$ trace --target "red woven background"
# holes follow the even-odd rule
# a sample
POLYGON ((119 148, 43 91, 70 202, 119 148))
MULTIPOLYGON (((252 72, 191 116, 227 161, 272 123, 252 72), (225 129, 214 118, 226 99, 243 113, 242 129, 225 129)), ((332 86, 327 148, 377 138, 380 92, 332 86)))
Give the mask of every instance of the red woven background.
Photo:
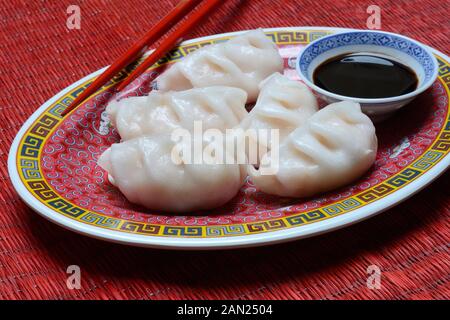
MULTIPOLYGON (((197 252, 165 251, 127 247, 87 238, 65 230, 43 219, 25 206, 13 189, 8 177, 6 160, 11 142, 23 122, 46 100, 76 80, 110 63, 178 1, 135 0, 131 1, 118 0, 60 1, 11 0, 0 3, 1 67, 0 124, 0 299, 177 299, 181 298, 218 299, 358 299, 362 298, 415 299, 450 299, 449 219, 450 213, 450 171, 443 175, 430 186, 404 203, 376 217, 351 227, 318 237, 275 246, 231 251, 197 252), (71 4, 79 4, 82 12, 81 30, 66 30, 66 8, 71 4), (74 264, 80 266, 82 273, 82 289, 70 290, 66 288, 67 267, 74 264), (367 267, 373 264, 379 266, 382 272, 380 291, 366 288, 367 267)), ((368 4, 378 4, 382 11, 382 29, 405 34, 449 54, 450 25, 448 21, 449 1, 309 1, 229 0, 204 24, 194 31, 190 37, 261 27, 296 26, 329 26, 365 28, 368 4)))

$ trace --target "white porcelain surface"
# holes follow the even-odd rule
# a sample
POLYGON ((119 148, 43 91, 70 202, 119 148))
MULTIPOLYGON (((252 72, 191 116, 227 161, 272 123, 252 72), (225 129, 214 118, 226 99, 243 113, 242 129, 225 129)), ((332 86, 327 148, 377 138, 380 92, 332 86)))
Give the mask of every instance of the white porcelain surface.
POLYGON ((324 100, 330 103, 344 100, 348 100, 360 103, 363 111, 376 122, 386 119, 396 111, 410 102, 421 93, 428 89, 437 78, 438 70, 438 64, 436 59, 428 47, 412 39, 393 33, 379 31, 361 30, 352 30, 354 31, 342 32, 323 37, 307 45, 299 54, 296 65, 298 74, 302 80, 324 100), (415 72, 418 78, 418 87, 414 91, 404 95, 393 97, 372 99, 349 97, 336 94, 323 89, 313 84, 312 77, 315 69, 325 61, 333 57, 354 52, 369 53, 389 58, 408 66, 415 72), (374 44, 352 44, 352 40, 345 44, 336 37, 342 37, 347 34, 353 37, 361 35, 368 34, 385 35, 388 39, 392 38, 401 39, 406 46, 414 46, 415 49, 419 48, 421 56, 425 55, 428 59, 426 63, 415 58, 413 49, 406 53, 388 43, 384 44, 380 43, 374 44), (325 50, 317 55, 313 55, 311 61, 306 60, 306 67, 305 64, 305 53, 316 52, 315 46, 321 48, 317 51, 325 50), (336 41, 330 45, 330 49, 324 48, 327 40, 336 41), (424 69, 428 66, 428 70, 424 69))
MULTIPOLYGON (((170 249, 224 249, 255 246, 271 244, 309 237, 345 227, 366 219, 384 211, 405 200, 425 187, 446 170, 450 164, 450 157, 446 156, 427 172, 403 188, 386 196, 378 201, 373 202, 345 214, 299 227, 266 233, 258 233, 250 235, 224 238, 191 238, 169 237, 155 237, 137 234, 119 232, 93 226, 76 221, 60 214, 35 198, 24 185, 19 175, 17 161, 17 152, 20 141, 30 126, 47 108, 61 97, 88 80, 100 75, 106 68, 104 68, 85 77, 54 96, 41 106, 35 112, 24 124, 13 141, 8 158, 8 170, 13 186, 25 203, 42 216, 63 227, 81 234, 108 241, 137 246, 170 249)), ((303 28, 286 28, 266 29, 266 31, 289 30, 328 30, 336 32, 348 31, 344 29, 317 27, 303 28)), ((186 43, 219 37, 224 35, 216 35, 199 39, 195 39, 186 43)), ((232 35, 240 33, 231 33, 226 35, 232 35)))

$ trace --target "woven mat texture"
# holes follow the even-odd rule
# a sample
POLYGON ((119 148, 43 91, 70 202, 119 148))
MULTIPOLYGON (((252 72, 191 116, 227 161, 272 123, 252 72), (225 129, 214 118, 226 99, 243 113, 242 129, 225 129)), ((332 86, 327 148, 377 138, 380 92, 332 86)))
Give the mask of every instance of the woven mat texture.
MULTIPOLYGON (((163 251, 122 246, 88 238, 63 229, 38 216, 21 201, 10 183, 7 171, 7 157, 11 142, 22 124, 40 105, 59 91, 82 77, 110 63, 178 2, 174 0, 85 0, 9 0, 0 2, 0 89, 0 299, 219 299, 450 299, 449 218, 450 214, 450 171, 443 175, 423 191, 391 210, 351 227, 317 237, 275 246, 230 251, 198 252, 163 251), (81 30, 66 29, 67 7, 76 3, 82 8, 81 30), (81 267, 82 287, 79 291, 66 288, 67 267, 75 264, 81 267), (381 290, 369 290, 366 285, 368 265, 378 265, 382 271, 381 290)), ((367 16, 366 7, 376 1, 309 1, 229 0, 205 23, 197 28, 190 37, 262 27, 297 26, 327 26, 365 28, 367 16)), ((448 17, 449 1, 390 1, 376 0, 382 11, 382 29, 408 35, 449 54, 450 27, 448 17)))

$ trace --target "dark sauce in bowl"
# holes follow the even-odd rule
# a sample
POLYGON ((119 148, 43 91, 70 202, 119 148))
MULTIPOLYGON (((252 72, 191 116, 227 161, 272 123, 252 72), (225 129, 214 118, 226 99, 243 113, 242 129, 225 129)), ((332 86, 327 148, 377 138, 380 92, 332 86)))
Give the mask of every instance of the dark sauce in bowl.
POLYGON ((317 67, 313 74, 313 82, 321 88, 333 93, 345 96, 359 98, 385 98, 403 95, 414 91, 418 85, 418 78, 414 71, 410 68, 398 62, 382 56, 372 55, 364 53, 350 53, 331 58, 317 67))

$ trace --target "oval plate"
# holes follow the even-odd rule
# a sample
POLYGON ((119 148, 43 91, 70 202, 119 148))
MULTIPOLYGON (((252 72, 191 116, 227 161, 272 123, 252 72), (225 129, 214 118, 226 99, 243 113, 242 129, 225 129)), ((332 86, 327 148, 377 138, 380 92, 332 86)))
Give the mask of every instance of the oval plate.
MULTIPOLYGON (((61 226, 86 235, 105 240, 139 246, 165 248, 194 249, 230 248, 270 244, 312 236, 346 226, 370 217, 399 203, 424 187, 447 169, 450 163, 450 127, 449 110, 450 58, 434 50, 440 66, 438 79, 431 88, 387 121, 377 125, 379 149, 375 164, 367 174, 353 184, 317 197, 305 199, 288 199, 266 195, 260 192, 248 181, 233 200, 225 206, 209 212, 190 213, 182 216, 168 213, 153 212, 131 204, 107 180, 106 173, 96 165, 97 158, 111 143, 119 141, 119 137, 103 113, 106 103, 113 96, 109 88, 124 77, 129 70, 121 73, 92 98, 63 119, 59 115, 75 97, 105 69, 100 70, 82 79, 59 93, 44 104, 26 121, 13 142, 8 159, 9 172, 13 185, 23 200, 38 213, 61 226)), ((265 29, 266 34, 276 42, 285 61, 285 75, 296 79, 295 58, 302 47, 321 36, 349 29, 293 27, 287 28, 265 29)), ((151 90, 150 74, 160 72, 168 65, 203 45, 223 41, 239 33, 229 33, 186 41, 171 52, 132 84, 122 95, 144 95, 151 90)))

